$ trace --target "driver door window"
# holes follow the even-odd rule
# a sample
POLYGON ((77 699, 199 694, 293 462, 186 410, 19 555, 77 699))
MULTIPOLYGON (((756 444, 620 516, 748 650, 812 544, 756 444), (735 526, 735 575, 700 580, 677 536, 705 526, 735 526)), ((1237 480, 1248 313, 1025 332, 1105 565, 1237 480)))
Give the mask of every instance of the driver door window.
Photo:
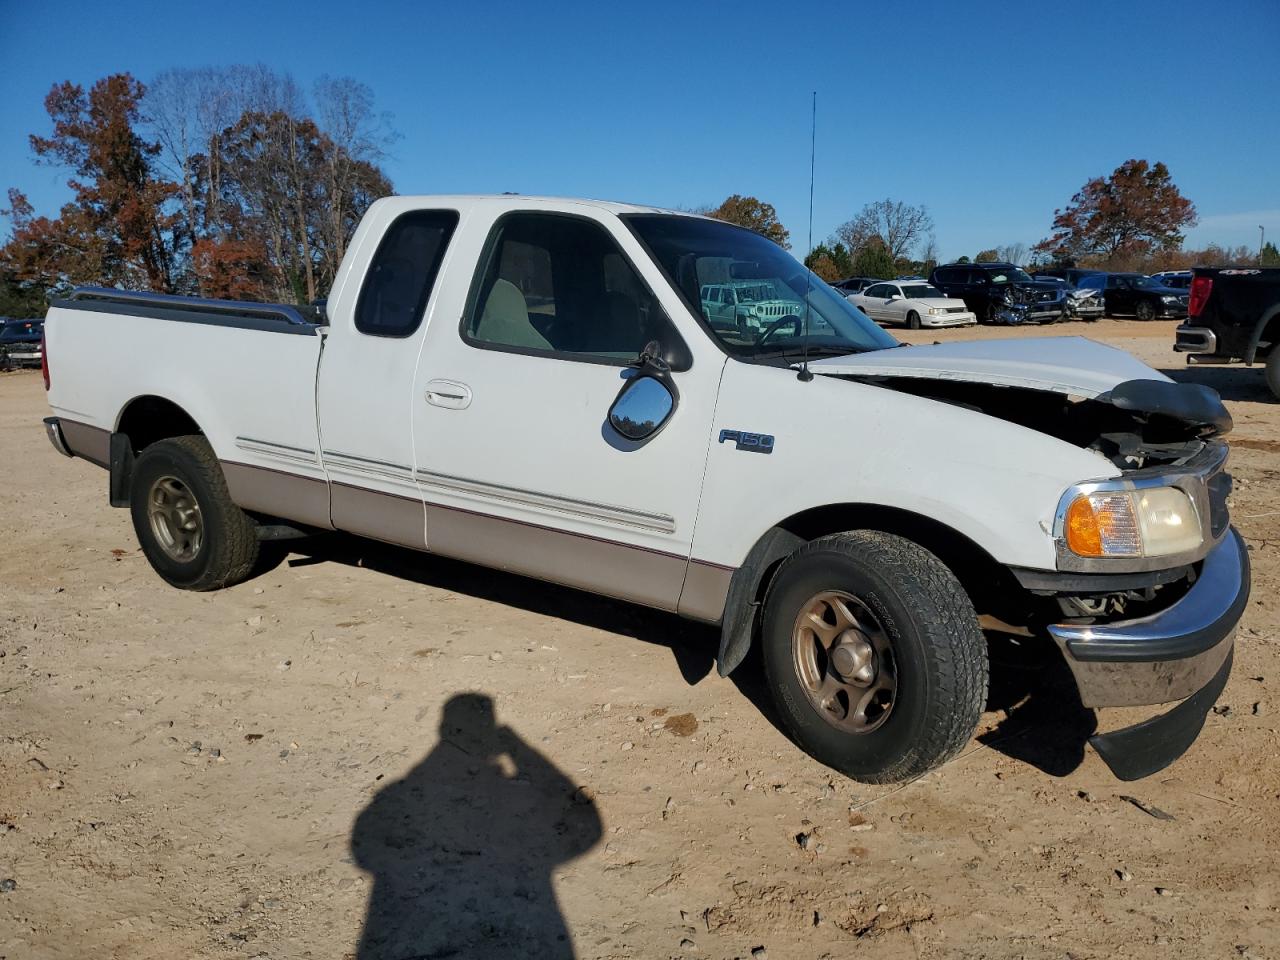
MULTIPOLYGON (((574 359, 625 364, 638 356, 648 342, 675 337, 664 311, 609 234, 598 224, 573 216, 518 212, 503 218, 496 226, 463 323, 464 338, 474 346, 574 359)), ((718 299, 713 288, 711 300, 718 299)))

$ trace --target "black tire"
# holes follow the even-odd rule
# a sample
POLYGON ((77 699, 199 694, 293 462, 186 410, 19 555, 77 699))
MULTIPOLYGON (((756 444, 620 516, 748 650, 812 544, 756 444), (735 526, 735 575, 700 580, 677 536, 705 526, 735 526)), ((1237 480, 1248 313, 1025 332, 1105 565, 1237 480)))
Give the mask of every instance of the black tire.
POLYGON ((917 330, 921 328, 920 317, 916 311, 909 311, 907 318, 907 327, 913 330, 917 330))
POLYGON ((196 434, 161 440, 145 448, 135 461, 130 490, 130 509, 136 535, 153 569, 172 586, 193 591, 207 591, 229 586, 248 578, 260 554, 255 523, 231 500, 220 465, 206 439, 196 434), (194 514, 198 538, 184 550, 164 542, 165 535, 172 529, 164 518, 153 524, 152 500, 174 497, 174 491, 185 491, 179 501, 188 515, 194 514))
POLYGON ((1274 397, 1280 400, 1280 348, 1273 346, 1266 360, 1265 375, 1267 384, 1274 397))
POLYGON ((812 757, 853 779, 869 783, 904 783, 952 759, 968 742, 980 718, 987 693, 989 671, 987 647, 971 601, 954 575, 935 555, 909 540, 877 531, 855 531, 825 537, 805 545, 784 562, 770 586, 766 600, 762 633, 763 671, 785 732, 812 757), (850 732, 811 701, 793 639, 801 614, 827 590, 847 593, 878 620, 891 655, 875 654, 879 671, 889 661, 896 688, 890 708, 865 732, 850 732))
POLYGON ((1150 321, 1156 318, 1156 311, 1152 303, 1146 300, 1142 300, 1136 306, 1136 319, 1143 321, 1150 321))

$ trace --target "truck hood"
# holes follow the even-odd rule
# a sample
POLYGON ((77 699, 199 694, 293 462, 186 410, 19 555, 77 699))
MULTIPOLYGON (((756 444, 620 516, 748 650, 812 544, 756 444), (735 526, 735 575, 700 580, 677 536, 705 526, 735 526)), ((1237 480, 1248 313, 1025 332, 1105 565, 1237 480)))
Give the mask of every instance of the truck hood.
POLYGON ((1168 378, 1125 352, 1082 337, 1047 337, 958 342, 880 350, 862 354, 811 361, 810 368, 816 374, 861 377, 902 377, 992 384, 1040 390, 1093 399, 1132 379, 1171 382, 1168 378))
POLYGON ((1175 457, 1198 442, 1230 432, 1233 421, 1217 393, 1205 385, 1177 383, 1123 351, 1080 337, 1052 337, 963 342, 894 348, 810 362, 811 372, 843 379, 858 380, 954 404, 1034 429, 1103 453, 1119 465, 1151 464, 1167 454, 1175 457))

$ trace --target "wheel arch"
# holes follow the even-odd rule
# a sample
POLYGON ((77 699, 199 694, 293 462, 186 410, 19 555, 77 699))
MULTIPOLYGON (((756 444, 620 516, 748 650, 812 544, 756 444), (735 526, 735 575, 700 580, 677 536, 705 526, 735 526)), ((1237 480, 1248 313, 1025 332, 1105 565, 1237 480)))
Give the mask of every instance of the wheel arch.
POLYGON ((1280 303, 1274 305, 1264 312, 1254 327, 1244 359, 1247 365, 1252 365, 1258 357, 1259 348, 1264 340, 1270 344, 1263 358, 1274 349, 1276 344, 1280 339, 1280 303))
POLYGON ((752 547, 742 565, 734 571, 726 597, 717 667, 721 676, 726 676, 745 659, 759 627, 759 612, 771 580, 782 562, 802 545, 827 535, 852 530, 874 530, 899 536, 929 550, 953 572, 979 612, 1003 613, 1002 603, 1023 593, 1009 570, 969 536, 936 519, 906 509, 871 503, 838 503, 809 508, 785 518, 765 532, 752 547))
POLYGON ((109 441, 109 500, 113 507, 125 507, 129 506, 134 459, 147 447, 159 441, 185 435, 205 435, 197 422, 183 407, 171 400, 154 394, 144 394, 133 398, 122 407, 109 441))
POLYGON ((128 437, 134 454, 139 453, 154 442, 178 436, 194 434, 204 435, 204 431, 195 419, 179 404, 167 398, 152 394, 144 394, 133 398, 123 406, 117 419, 114 432, 128 437))

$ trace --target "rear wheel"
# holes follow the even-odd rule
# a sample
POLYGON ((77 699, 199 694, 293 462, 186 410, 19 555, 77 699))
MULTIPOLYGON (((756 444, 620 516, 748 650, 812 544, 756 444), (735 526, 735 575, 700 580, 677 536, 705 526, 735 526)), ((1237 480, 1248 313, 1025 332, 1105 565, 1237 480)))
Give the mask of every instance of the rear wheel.
POLYGON ((1156 313, 1154 306, 1150 301, 1143 300, 1138 303, 1136 307, 1136 316, 1138 320, 1147 321, 1155 319, 1156 313))
POLYGON ((811 756, 858 781, 880 783, 907 781, 948 761, 967 743, 979 719, 987 689, 988 667, 985 641, 969 598, 952 573, 931 553, 906 539, 875 531, 856 531, 822 538, 803 547, 783 564, 770 588, 765 605, 762 648, 765 676, 785 731, 811 756))
POLYGON ((919 314, 915 311, 909 311, 907 318, 907 326, 909 329, 916 330, 920 329, 921 325, 919 314))
POLYGON ((1280 399, 1280 347, 1273 346, 1266 360, 1265 373, 1267 384, 1275 398, 1280 399))
POLYGON ((172 586, 204 592, 240 582, 250 574, 258 557, 259 545, 255 524, 230 498, 221 468, 206 438, 194 434, 156 442, 144 449, 135 462, 130 489, 130 511, 141 548, 155 571, 172 586))

